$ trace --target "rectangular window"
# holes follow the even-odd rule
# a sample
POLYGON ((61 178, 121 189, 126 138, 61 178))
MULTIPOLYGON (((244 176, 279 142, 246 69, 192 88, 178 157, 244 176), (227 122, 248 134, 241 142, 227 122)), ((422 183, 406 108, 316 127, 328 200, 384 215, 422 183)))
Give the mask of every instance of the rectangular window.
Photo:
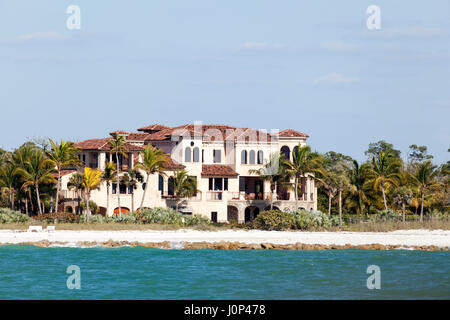
POLYGON ((209 178, 209 189, 210 191, 213 190, 213 178, 209 178))
POLYGON ((222 178, 214 178, 214 190, 217 191, 222 191, 223 189, 223 187, 222 178))
POLYGON ((202 163, 204 163, 204 151, 202 148, 202 163))
POLYGON ((127 189, 126 185, 122 184, 120 184, 120 194, 126 194, 127 190, 127 189))
POLYGON ((217 212, 211 212, 211 218, 212 222, 217 223, 217 212))
POLYGON ((113 183, 112 186, 112 194, 116 194, 117 192, 117 184, 113 183))
POLYGON ((224 189, 222 189, 228 191, 228 178, 224 178, 224 189))
POLYGON ((221 150, 213 150, 213 162, 216 163, 221 163, 221 150))

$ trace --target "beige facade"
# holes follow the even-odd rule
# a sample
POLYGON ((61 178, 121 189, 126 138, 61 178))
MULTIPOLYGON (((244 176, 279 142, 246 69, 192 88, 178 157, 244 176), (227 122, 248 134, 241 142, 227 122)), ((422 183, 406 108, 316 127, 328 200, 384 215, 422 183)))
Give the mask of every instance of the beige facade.
MULTIPOLYGON (((294 148, 305 145, 308 135, 292 130, 286 130, 273 134, 251 129, 244 129, 227 126, 211 125, 200 126, 195 124, 171 128, 160 125, 153 125, 138 129, 137 134, 119 131, 110 133, 111 137, 117 134, 126 136, 128 157, 119 159, 120 168, 125 172, 141 160, 140 154, 147 144, 151 144, 170 154, 171 160, 167 167, 165 176, 154 175, 150 176, 145 199, 143 204, 143 208, 164 207, 176 207, 169 186, 169 180, 176 170, 185 169, 192 176, 196 177, 198 193, 195 197, 183 200, 179 207, 180 211, 187 214, 200 214, 218 222, 229 222, 233 220, 240 222, 252 221, 260 211, 270 207, 272 197, 274 208, 294 210, 296 204, 293 191, 278 187, 272 194, 268 182, 261 180, 258 175, 250 173, 252 169, 258 170, 269 161, 270 155, 275 152, 281 152, 291 160, 294 148)), ((140 205, 144 191, 144 185, 139 183, 133 193, 122 186, 118 188, 115 184, 110 186, 109 212, 106 212, 107 202, 106 183, 103 182, 98 190, 92 191, 91 198, 100 208, 100 212, 110 216, 118 212, 118 193, 120 193, 120 205, 126 210, 136 210, 140 205)), ((109 153, 109 138, 88 140, 76 143, 81 150, 80 159, 89 167, 103 170, 106 161, 116 162, 115 156, 109 153)), ((301 178, 302 190, 297 206, 308 210, 317 209, 317 191, 313 179, 309 176, 301 178)), ((68 191, 67 184, 73 171, 62 177, 62 187, 66 209, 75 211, 77 204, 75 191, 68 191)), ((145 173, 141 172, 145 182, 147 177, 145 173)))

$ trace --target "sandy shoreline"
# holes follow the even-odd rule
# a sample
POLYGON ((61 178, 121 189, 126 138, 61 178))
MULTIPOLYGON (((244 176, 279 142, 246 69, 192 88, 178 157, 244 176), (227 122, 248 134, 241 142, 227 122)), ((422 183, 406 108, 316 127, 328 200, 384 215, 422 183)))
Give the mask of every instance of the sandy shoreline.
POLYGON ((422 250, 450 250, 450 230, 401 230, 390 232, 297 232, 289 231, 283 232, 252 230, 200 231, 183 229, 174 231, 159 231, 154 230, 138 231, 102 231, 82 230, 78 231, 66 230, 57 230, 53 232, 33 232, 14 230, 0 230, 0 244, 28 244, 42 246, 80 246, 87 247, 100 245, 110 247, 128 245, 141 245, 151 247, 191 249, 202 248, 225 249, 332 249, 351 248, 374 249, 387 249, 406 248, 422 250))

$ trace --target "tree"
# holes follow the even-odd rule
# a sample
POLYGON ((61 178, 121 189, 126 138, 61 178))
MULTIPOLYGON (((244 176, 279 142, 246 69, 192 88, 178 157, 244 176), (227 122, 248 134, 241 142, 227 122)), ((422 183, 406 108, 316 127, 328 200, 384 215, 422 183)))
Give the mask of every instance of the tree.
POLYGON ((377 156, 372 158, 371 166, 369 167, 367 172, 368 182, 372 186, 374 191, 380 191, 381 189, 384 205, 384 209, 387 210, 386 192, 389 188, 398 186, 399 173, 401 166, 401 160, 398 158, 396 158, 390 154, 381 151, 377 156))
MULTIPOLYGON (((110 154, 115 154, 116 160, 116 171, 117 187, 118 189, 120 185, 119 176, 120 172, 119 163, 119 155, 123 157, 127 157, 125 145, 126 145, 125 137, 120 135, 117 133, 112 140, 109 141, 110 149, 110 154)), ((118 202, 119 216, 121 217, 122 211, 121 213, 120 196, 120 192, 118 192, 117 195, 118 202)))
POLYGON ((81 198, 83 189, 83 174, 76 172, 71 176, 67 185, 68 189, 71 190, 75 190, 77 197, 78 206, 77 211, 78 214, 81 214, 81 198))
POLYGON ((62 141, 60 143, 56 142, 56 143, 50 138, 49 141, 51 148, 50 150, 46 151, 46 154, 49 159, 53 161, 55 167, 58 175, 58 180, 57 185, 55 207, 55 212, 58 212, 59 195, 61 186, 61 170, 65 167, 79 165, 80 163, 77 154, 80 150, 76 148, 73 142, 60 140, 62 141))
POLYGON ((46 159, 43 152, 38 149, 36 149, 31 152, 29 159, 25 160, 24 168, 20 167, 16 169, 16 173, 20 175, 24 181, 22 186, 23 188, 31 185, 34 186, 36 194, 39 214, 43 214, 42 210, 40 198, 39 189, 40 184, 47 183, 57 183, 52 174, 55 173, 54 164, 52 160, 46 159))
POLYGON ((310 146, 303 146, 303 147, 299 144, 297 149, 293 151, 293 162, 287 161, 285 162, 288 174, 294 177, 294 191, 296 206, 296 210, 298 207, 298 188, 300 179, 307 176, 307 174, 315 174, 319 171, 320 165, 320 156, 316 153, 312 153, 310 146))
POLYGON ((117 172, 114 163, 110 162, 106 162, 104 171, 102 176, 102 180, 106 183, 107 195, 107 215, 109 215, 110 209, 110 188, 112 181, 117 178, 116 173, 117 172))
POLYGON ((419 146, 415 144, 413 144, 409 146, 408 157, 408 163, 411 164, 422 162, 428 160, 432 160, 433 156, 428 154, 427 147, 425 146, 419 146))
POLYGON ((173 179, 170 179, 170 185, 169 187, 173 188, 174 192, 174 197, 176 201, 176 211, 178 211, 180 200, 182 198, 189 198, 194 196, 197 191, 197 185, 195 177, 189 176, 187 171, 183 169, 175 172, 173 179))
POLYGON ((402 219, 404 223, 405 221, 406 209, 406 205, 410 205, 412 201, 413 196, 412 192, 409 188, 405 186, 401 186, 394 192, 394 196, 393 199, 395 204, 401 207, 402 213, 402 219))
POLYGON ((142 209, 147 191, 149 184, 149 179, 150 175, 155 174, 159 174, 163 176, 166 175, 164 170, 167 163, 169 159, 167 154, 166 154, 161 150, 151 145, 147 145, 147 146, 141 154, 142 162, 137 163, 134 167, 135 171, 140 169, 144 171, 147 175, 146 180, 144 191, 139 209, 140 210, 142 209))
POLYGON ((288 178, 288 174, 287 167, 286 163, 287 161, 284 156, 276 152, 271 154, 269 161, 264 164, 262 168, 258 169, 253 169, 249 170, 249 174, 257 174, 263 180, 270 184, 271 195, 270 199, 271 203, 271 210, 273 210, 273 194, 277 187, 277 185, 284 184, 288 178))
POLYGON ((394 149, 393 144, 391 144, 383 140, 374 143, 370 143, 369 146, 368 150, 365 151, 365 154, 368 158, 370 160, 374 157, 378 157, 379 153, 382 152, 386 154, 390 154, 395 158, 400 158, 401 152, 398 150, 394 149))
POLYGON ((323 161, 327 169, 333 173, 334 179, 334 183, 336 187, 338 195, 339 213, 339 222, 340 228, 342 225, 342 194, 345 188, 349 187, 349 181, 350 167, 353 159, 351 157, 331 151, 326 153, 323 161))
POLYGON ((368 201, 365 184, 366 178, 366 170, 367 166, 363 165, 361 167, 356 160, 353 160, 352 168, 351 168, 349 176, 349 196, 346 201, 348 207, 352 208, 356 208, 357 213, 360 215, 363 213, 365 205, 368 201))
POLYGON ((142 183, 143 181, 143 176, 136 170, 129 169, 129 171, 122 176, 121 179, 121 184, 125 185, 128 190, 130 190, 131 196, 131 212, 134 212, 134 192, 137 188, 138 183, 142 183))
MULTIPOLYGON (((32 142, 26 142, 12 153, 10 155, 9 161, 18 168, 26 169, 26 161, 29 160, 32 154, 36 150, 41 150, 32 142)), ((28 196, 28 200, 25 196, 25 210, 28 215, 28 201, 30 202, 31 211, 35 213, 35 209, 32 197, 32 185, 23 186, 23 181, 19 181, 20 185, 18 187, 19 195, 21 190, 28 196)))
POLYGON ((2 192, 8 193, 9 197, 10 204, 11 210, 15 210, 14 209, 16 186, 18 183, 18 177, 16 173, 17 167, 12 162, 8 162, 0 167, 0 187, 2 192))
POLYGON ((420 188, 421 200, 421 204, 420 221, 423 222, 423 212, 426 192, 438 186, 436 178, 438 171, 436 170, 437 166, 433 165, 431 161, 428 160, 419 164, 415 175, 415 179, 418 184, 420 188))
POLYGON ((320 174, 316 175, 315 179, 316 179, 320 188, 324 189, 328 196, 328 215, 330 216, 331 214, 332 198, 336 195, 337 191, 337 177, 335 173, 334 172, 323 169, 320 174))
POLYGON ((100 186, 101 180, 102 172, 99 170, 86 167, 84 170, 83 178, 82 183, 84 190, 86 206, 86 222, 89 222, 90 214, 90 208, 89 206, 91 191, 96 189, 100 186))

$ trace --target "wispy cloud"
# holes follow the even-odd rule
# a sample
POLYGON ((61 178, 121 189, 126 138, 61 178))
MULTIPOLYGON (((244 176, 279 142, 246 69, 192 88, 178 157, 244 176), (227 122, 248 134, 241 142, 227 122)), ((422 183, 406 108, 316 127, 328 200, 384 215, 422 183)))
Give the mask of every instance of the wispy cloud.
POLYGON ((71 36, 64 34, 56 32, 34 32, 36 33, 22 34, 17 36, 16 39, 18 41, 60 41, 67 40, 71 38, 71 36))
POLYGON ((331 41, 327 42, 324 42, 320 44, 321 48, 328 51, 343 52, 352 51, 359 48, 360 46, 356 44, 343 42, 335 41, 331 41))
POLYGON ((283 44, 272 43, 262 42, 249 41, 244 43, 241 46, 241 48, 248 49, 263 49, 267 48, 272 49, 277 49, 285 47, 285 45, 283 44))
POLYGON ((325 84, 341 84, 357 82, 359 81, 359 78, 355 77, 348 77, 338 73, 331 73, 314 79, 313 83, 314 85, 325 84))

